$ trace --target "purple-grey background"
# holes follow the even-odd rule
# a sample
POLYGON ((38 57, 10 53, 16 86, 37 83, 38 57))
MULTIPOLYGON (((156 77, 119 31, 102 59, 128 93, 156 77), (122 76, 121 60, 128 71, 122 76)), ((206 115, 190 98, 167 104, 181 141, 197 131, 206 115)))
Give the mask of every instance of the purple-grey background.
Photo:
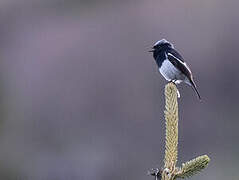
POLYGON ((199 180, 238 179, 239 144, 238 119, 239 96, 238 72, 239 60, 238 54, 239 30, 239 0, 204 0, 198 1, 182 0, 178 1, 166 0, 131 0, 127 1, 91 0, 0 0, 0 118, 0 179, 13 180, 120 180, 124 179, 151 180, 147 173, 148 169, 162 166, 164 153, 164 86, 166 82, 157 71, 156 65, 151 54, 146 51, 159 39, 165 38, 172 42, 182 54, 194 73, 203 101, 199 102, 191 88, 185 85, 180 85, 179 112, 180 116, 179 129, 179 164, 202 154, 210 155, 211 161, 206 170, 190 179, 199 180))

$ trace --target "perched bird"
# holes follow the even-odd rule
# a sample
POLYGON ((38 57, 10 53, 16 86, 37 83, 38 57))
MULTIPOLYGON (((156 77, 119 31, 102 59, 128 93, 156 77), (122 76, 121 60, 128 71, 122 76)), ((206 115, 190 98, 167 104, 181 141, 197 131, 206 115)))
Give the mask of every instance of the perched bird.
POLYGON ((201 101, 201 97, 198 91, 195 83, 193 79, 192 73, 191 71, 180 54, 175 50, 173 44, 164 39, 161 40, 157 41, 149 52, 153 52, 153 56, 158 66, 160 72, 164 78, 168 81, 174 82, 176 84, 183 82, 189 85, 193 88, 197 95, 201 101))

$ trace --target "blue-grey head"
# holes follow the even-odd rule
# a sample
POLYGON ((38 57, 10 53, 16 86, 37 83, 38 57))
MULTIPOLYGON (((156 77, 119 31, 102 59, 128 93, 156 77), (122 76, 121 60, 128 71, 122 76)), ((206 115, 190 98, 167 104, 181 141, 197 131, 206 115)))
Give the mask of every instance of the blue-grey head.
POLYGON ((173 46, 170 42, 165 39, 162 39, 158 41, 153 45, 152 50, 151 50, 148 52, 160 51, 166 48, 173 48, 173 46))
POLYGON ((160 66, 161 66, 162 61, 166 58, 165 56, 165 52, 173 48, 174 48, 172 44, 168 41, 166 39, 162 39, 158 41, 153 45, 152 50, 151 50, 148 52, 153 52, 153 56, 156 61, 159 67, 160 66))

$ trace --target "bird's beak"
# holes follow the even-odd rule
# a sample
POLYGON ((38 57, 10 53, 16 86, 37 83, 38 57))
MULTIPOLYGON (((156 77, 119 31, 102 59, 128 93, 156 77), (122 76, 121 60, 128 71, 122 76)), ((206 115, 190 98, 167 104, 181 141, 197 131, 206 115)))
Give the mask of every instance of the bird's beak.
POLYGON ((147 52, 154 52, 155 49, 152 47, 150 48, 152 49, 147 52))

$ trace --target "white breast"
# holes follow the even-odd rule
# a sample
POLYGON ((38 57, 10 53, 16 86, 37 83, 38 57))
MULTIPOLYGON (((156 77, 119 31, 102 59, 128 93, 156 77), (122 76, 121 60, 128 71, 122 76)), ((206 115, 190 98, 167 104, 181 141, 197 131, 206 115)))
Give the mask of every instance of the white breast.
MULTIPOLYGON (((164 62, 163 60, 163 62, 160 68, 159 67, 159 72, 162 74, 165 79, 169 81, 177 79, 179 80, 181 79, 180 75, 181 77, 181 74, 179 70, 175 67, 174 66, 167 58, 164 62)), ((185 78, 183 77, 182 77, 183 79, 182 80, 185 78)))

